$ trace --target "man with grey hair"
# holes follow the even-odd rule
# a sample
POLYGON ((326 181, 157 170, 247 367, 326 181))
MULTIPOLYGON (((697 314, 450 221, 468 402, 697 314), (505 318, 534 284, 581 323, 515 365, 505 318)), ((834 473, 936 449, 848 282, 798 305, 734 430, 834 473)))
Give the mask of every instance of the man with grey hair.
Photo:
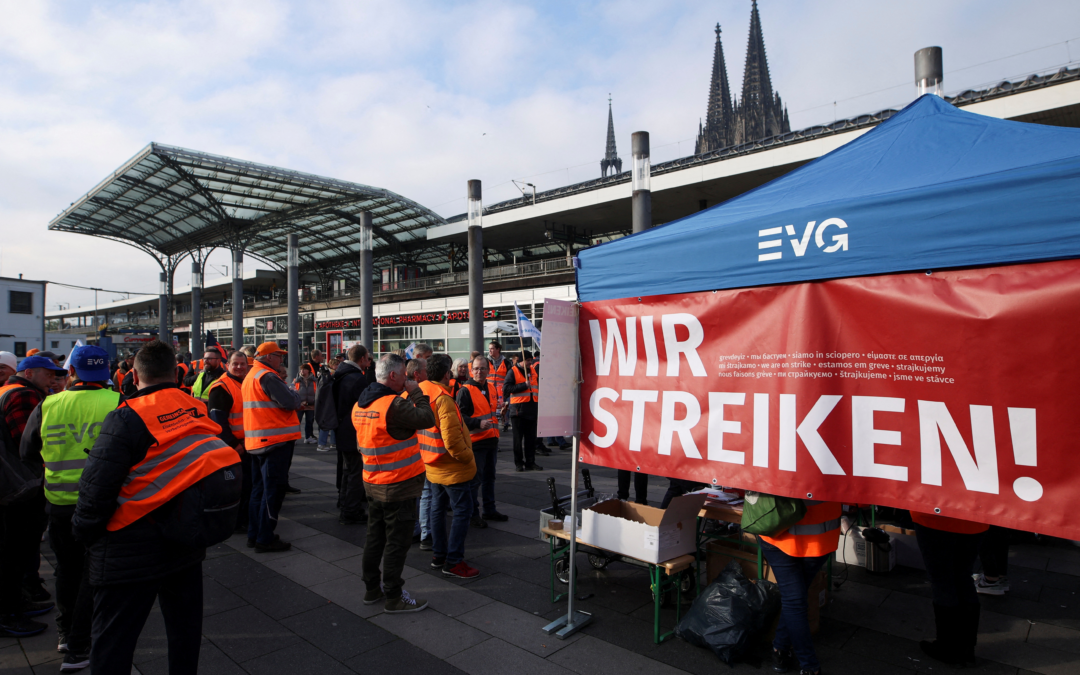
POLYGON ((426 343, 417 343, 413 349, 413 357, 417 359, 424 359, 425 361, 430 358, 433 353, 431 346, 426 343))
POLYGON ((418 383, 427 379, 426 371, 427 367, 427 359, 422 357, 416 357, 408 360, 405 371, 407 379, 418 383))
POLYGON ((417 501, 424 484, 425 466, 421 458, 417 432, 435 426, 436 420, 428 398, 416 382, 406 378, 404 358, 392 353, 383 356, 376 364, 376 381, 365 389, 352 410, 352 423, 356 431, 357 446, 363 460, 363 477, 368 506, 368 528, 362 563, 362 577, 366 587, 364 604, 385 603, 384 611, 388 613, 416 612, 425 608, 428 602, 412 598, 403 588, 402 574, 417 517, 417 501))

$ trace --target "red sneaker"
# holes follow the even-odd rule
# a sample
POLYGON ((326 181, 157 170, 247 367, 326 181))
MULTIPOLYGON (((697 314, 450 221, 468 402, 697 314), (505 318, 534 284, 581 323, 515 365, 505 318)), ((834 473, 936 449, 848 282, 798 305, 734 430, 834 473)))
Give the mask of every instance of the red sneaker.
POLYGON ((472 578, 479 575, 479 570, 470 566, 463 561, 449 567, 444 567, 442 571, 443 575, 461 578, 472 578))

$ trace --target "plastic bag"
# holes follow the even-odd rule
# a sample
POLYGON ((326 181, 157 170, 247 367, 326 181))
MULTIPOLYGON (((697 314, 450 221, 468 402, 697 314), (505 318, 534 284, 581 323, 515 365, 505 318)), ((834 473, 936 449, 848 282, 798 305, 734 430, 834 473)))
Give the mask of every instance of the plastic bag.
POLYGON ((726 664, 732 665, 750 652, 770 620, 780 607, 780 594, 776 584, 768 581, 749 581, 736 561, 731 561, 723 571, 694 602, 690 610, 675 629, 675 634, 694 645, 708 648, 726 664))

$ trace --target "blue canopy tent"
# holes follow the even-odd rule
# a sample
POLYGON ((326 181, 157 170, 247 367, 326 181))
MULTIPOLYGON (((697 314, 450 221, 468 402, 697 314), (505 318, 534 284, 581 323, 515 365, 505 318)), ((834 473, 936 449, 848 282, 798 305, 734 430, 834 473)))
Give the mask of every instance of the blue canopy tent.
POLYGON ((580 251, 577 274, 578 297, 582 302, 744 287, 908 271, 1080 258, 1080 130, 1006 121, 958 110, 938 97, 927 94, 862 137, 774 181, 707 210, 651 230, 580 251))

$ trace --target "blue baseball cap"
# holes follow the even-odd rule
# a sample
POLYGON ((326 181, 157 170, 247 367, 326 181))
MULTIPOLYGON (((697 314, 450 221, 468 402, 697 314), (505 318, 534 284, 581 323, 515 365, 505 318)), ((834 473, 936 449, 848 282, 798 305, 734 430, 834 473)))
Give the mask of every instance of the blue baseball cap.
POLYGON ((84 382, 102 382, 110 379, 109 364, 110 363, 108 353, 102 348, 93 345, 77 346, 71 353, 69 364, 75 368, 78 378, 84 382))
POLYGON ((66 372, 64 368, 55 364, 52 360, 47 357, 35 355, 23 359, 18 365, 18 373, 30 369, 42 368, 57 371, 66 372))

